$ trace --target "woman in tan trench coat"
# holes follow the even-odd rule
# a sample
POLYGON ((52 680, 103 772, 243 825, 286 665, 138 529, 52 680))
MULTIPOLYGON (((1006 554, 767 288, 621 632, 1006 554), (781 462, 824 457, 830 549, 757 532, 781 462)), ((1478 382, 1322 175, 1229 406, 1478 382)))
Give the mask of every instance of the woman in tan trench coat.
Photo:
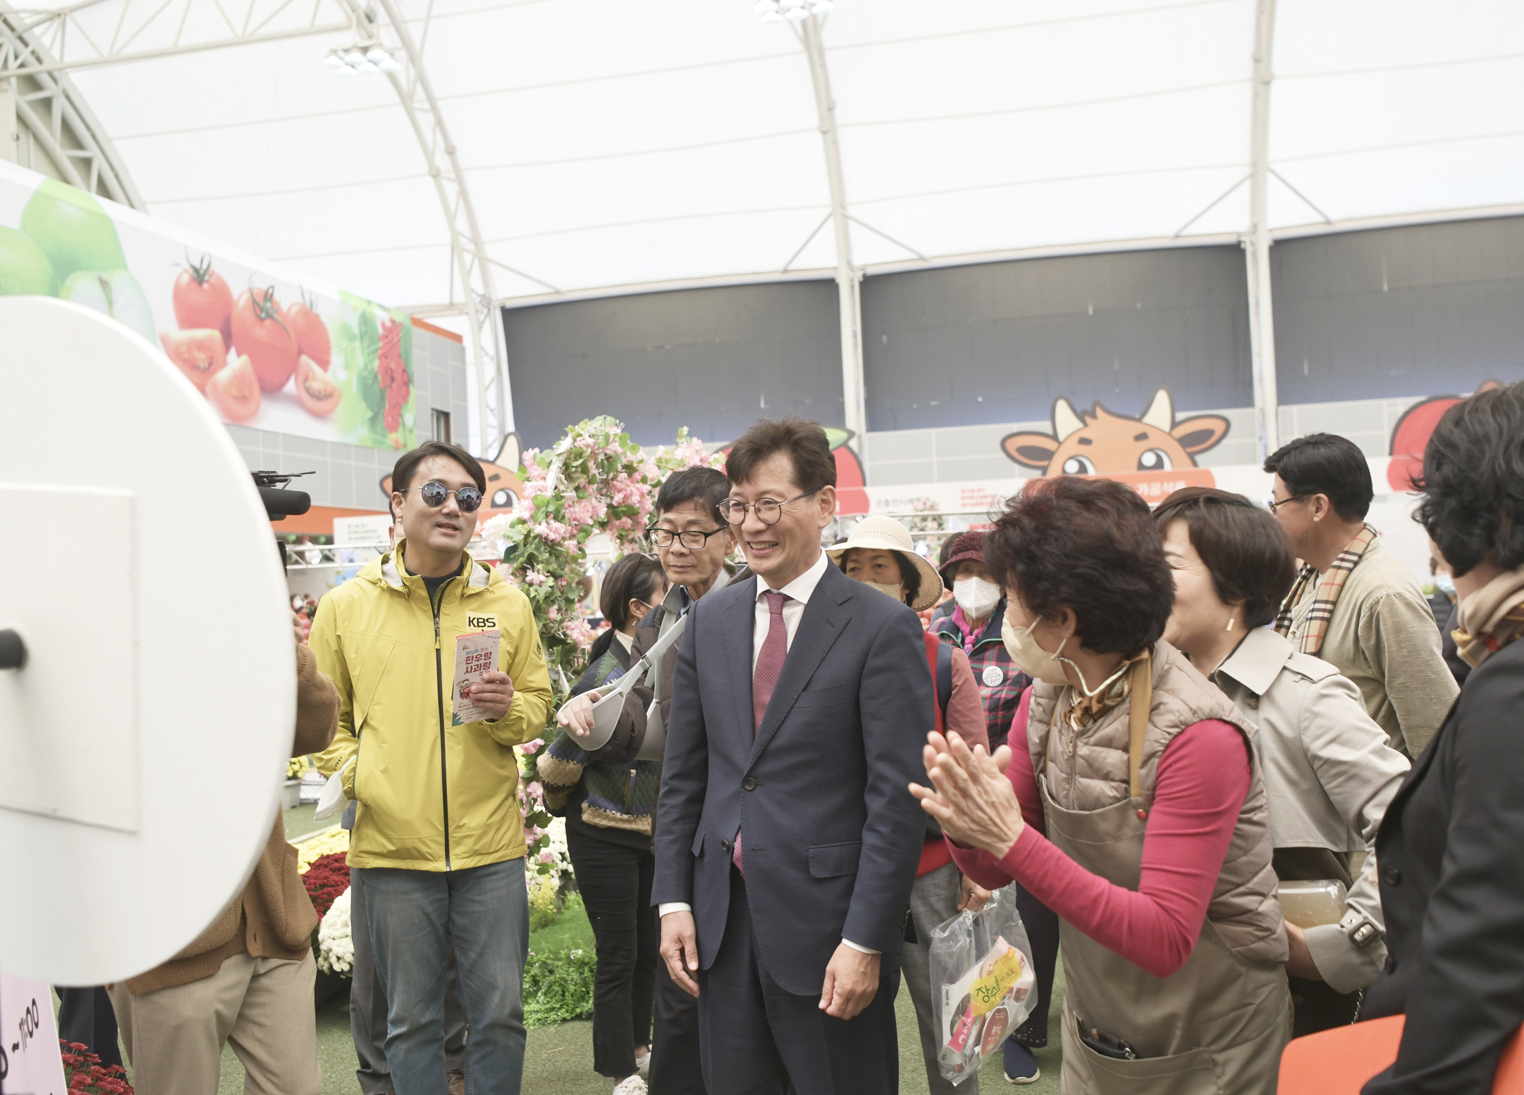
POLYGON ((1291 1001, 1283 967, 1289 948, 1276 892, 1265 789, 1253 746, 1254 727, 1162 637, 1173 599, 1172 577, 1148 507, 1133 490, 1115 482, 1062 477, 1028 490, 1012 501, 985 543, 986 562, 1011 594, 1003 635, 1014 659, 1035 681, 1016 718, 1008 745, 991 756, 933 734, 925 756, 932 787, 911 787, 950 838, 961 870, 987 888, 1014 880, 1059 914, 1066 989, 1061 1025, 1064 1059, 1061 1089, 1068 1095, 1273 1095, 1281 1052, 1291 1032, 1291 1001))

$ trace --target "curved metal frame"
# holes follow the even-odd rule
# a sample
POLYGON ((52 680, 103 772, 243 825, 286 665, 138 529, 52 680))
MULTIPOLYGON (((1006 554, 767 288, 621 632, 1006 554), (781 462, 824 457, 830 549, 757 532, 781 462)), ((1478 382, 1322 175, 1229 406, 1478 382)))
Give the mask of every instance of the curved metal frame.
MULTIPOLYGON (((100 1, 88 0, 28 20, 0 0, 0 87, 14 87, 17 117, 32 133, 69 183, 142 210, 145 206, 108 137, 63 73, 66 69, 236 46, 250 42, 349 31, 375 43, 386 28, 407 58, 402 72, 388 74, 415 134, 448 225, 455 272, 464 290, 463 310, 468 319, 471 362, 477 374, 477 443, 485 453, 514 426, 501 323, 489 260, 456 149, 427 76, 420 50, 394 0, 337 0, 347 22, 319 25, 317 6, 308 25, 291 29, 269 30, 270 13, 255 23, 253 6, 241 25, 230 21, 227 36, 196 42, 181 42, 177 30, 173 44, 160 48, 132 50, 133 39, 170 7, 158 4, 135 31, 102 46, 90 40, 74 21, 76 14, 100 1), (71 41, 87 40, 76 56, 54 56, 43 41, 48 32, 61 43, 72 27, 71 41), (82 149, 73 151, 64 144, 65 125, 82 149), (32 104, 44 99, 52 104, 46 118, 32 104), (89 161, 88 171, 80 171, 80 159, 89 161)), ((128 0, 123 0, 121 26, 126 24, 128 0)))
POLYGON ((146 206, 113 144, 73 83, 57 68, 37 70, 36 66, 53 65, 55 61, 33 32, 27 29, 14 11, 0 0, 0 85, 0 92, 13 96, 15 115, 41 146, 67 183, 142 211, 146 206), (68 137, 81 147, 73 149, 66 146, 68 137))
MULTIPOLYGON (((470 347, 477 376, 479 452, 494 452, 498 441, 515 428, 503 346, 503 335, 489 259, 457 153, 429 81, 420 51, 393 0, 379 0, 379 4, 408 59, 403 72, 388 74, 417 138, 449 227, 451 247, 465 299, 470 347)), ((371 23, 357 0, 343 1, 364 23, 371 23)))

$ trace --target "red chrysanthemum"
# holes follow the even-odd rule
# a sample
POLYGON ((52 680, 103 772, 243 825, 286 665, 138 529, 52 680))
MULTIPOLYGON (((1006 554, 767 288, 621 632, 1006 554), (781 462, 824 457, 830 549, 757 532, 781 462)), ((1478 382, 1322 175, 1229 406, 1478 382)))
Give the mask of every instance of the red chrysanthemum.
POLYGON ((347 865, 347 852, 340 851, 321 856, 313 862, 302 878, 308 894, 319 917, 324 916, 332 904, 350 885, 349 869, 347 865))

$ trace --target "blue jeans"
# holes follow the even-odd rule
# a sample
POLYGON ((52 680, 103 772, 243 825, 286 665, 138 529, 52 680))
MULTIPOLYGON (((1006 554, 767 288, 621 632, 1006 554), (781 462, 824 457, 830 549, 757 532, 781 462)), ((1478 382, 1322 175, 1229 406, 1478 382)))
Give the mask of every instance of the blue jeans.
POLYGON ((365 901, 376 970, 389 1004, 385 1053, 397 1095, 448 1095, 444 1059, 443 1007, 447 953, 453 939, 458 965, 459 991, 468 1029, 465 1066, 467 1089, 475 1095, 519 1095, 525 1054, 522 990, 528 939, 528 908, 524 858, 446 873, 377 867, 363 869, 365 901))

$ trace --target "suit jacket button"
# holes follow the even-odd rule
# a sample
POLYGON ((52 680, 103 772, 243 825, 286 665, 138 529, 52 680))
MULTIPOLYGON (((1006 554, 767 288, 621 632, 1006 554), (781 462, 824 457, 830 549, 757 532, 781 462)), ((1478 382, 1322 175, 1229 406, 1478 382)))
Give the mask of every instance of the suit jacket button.
POLYGON ((726 840, 722 840, 721 843, 722 852, 726 855, 731 854, 731 846, 730 842, 726 840))
POLYGON ((1390 886, 1397 886, 1401 884, 1402 874, 1400 868, 1394 865, 1390 865, 1383 868, 1382 873, 1383 881, 1390 886))
POLYGON ((1384 971, 1389 975, 1393 974, 1397 966, 1397 960, 1394 956, 1389 954, 1384 965, 1384 971))
POLYGON ((744 790, 751 791, 755 789, 757 785, 756 781, 750 777, 746 777, 743 781, 742 785, 744 790))

